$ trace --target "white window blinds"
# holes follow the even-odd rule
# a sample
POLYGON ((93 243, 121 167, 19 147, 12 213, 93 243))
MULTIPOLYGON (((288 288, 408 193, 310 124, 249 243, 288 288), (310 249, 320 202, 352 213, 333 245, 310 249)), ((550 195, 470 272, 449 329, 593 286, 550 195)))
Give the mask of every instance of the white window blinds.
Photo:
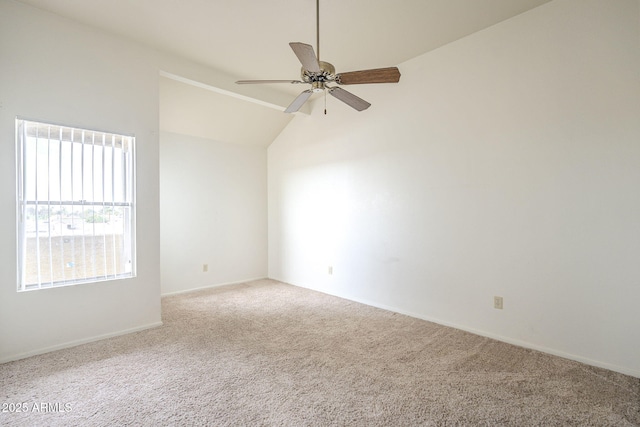
POLYGON ((20 291, 130 277, 135 275, 134 157, 135 137, 17 119, 16 134, 18 185, 18 290, 20 291))

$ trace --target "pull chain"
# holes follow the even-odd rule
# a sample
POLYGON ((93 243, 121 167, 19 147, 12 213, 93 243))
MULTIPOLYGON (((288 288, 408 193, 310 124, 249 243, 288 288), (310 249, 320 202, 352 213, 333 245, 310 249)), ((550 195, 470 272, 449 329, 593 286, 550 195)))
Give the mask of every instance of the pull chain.
POLYGON ((324 112, 325 116, 327 114, 326 101, 327 97, 326 96, 327 92, 325 89, 324 94, 324 112))

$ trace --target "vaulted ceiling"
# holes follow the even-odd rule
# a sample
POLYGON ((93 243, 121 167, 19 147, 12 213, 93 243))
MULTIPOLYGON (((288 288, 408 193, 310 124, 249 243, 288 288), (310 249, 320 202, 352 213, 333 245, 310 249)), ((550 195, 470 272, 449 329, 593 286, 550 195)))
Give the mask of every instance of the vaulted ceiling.
MULTIPOLYGON (((297 41, 316 45, 316 11, 315 0, 27 0, 20 1, 188 59, 239 79, 295 79, 299 77, 300 65, 287 43, 297 41)), ((320 0, 320 57, 335 65, 338 72, 393 66, 538 6, 549 0, 320 0)), ((182 115, 189 115, 189 105, 197 106, 198 117, 203 117, 210 108, 210 114, 245 114, 252 118, 267 117, 255 125, 264 131, 264 136, 242 135, 229 139, 228 134, 247 131, 229 127, 230 120, 219 119, 217 124, 196 126, 190 134, 224 141, 268 145, 289 121, 288 117, 271 119, 273 112, 266 107, 236 105, 222 108, 228 97, 210 92, 200 94, 187 84, 161 78, 161 129, 185 133, 190 127, 184 120, 176 117, 177 106, 180 102, 182 115)), ((292 100, 301 89, 296 85, 281 85, 272 89, 290 94, 292 100)))

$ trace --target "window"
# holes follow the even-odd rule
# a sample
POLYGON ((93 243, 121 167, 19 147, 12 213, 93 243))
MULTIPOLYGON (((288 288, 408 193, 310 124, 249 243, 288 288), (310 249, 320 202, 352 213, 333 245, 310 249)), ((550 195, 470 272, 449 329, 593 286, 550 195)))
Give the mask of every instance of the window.
POLYGON ((131 277, 135 276, 135 252, 134 169, 135 137, 17 119, 16 124, 18 236, 18 291, 22 291, 131 277))

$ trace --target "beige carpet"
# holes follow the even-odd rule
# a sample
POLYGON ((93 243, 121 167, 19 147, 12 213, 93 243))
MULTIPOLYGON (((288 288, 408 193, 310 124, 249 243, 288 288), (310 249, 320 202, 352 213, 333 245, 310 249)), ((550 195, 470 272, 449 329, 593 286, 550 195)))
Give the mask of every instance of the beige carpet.
POLYGON ((163 298, 163 327, 0 365, 0 404, 25 403, 26 413, 0 413, 0 426, 41 426, 70 425, 110 426, 121 425, 148 426, 168 425, 301 426, 527 425, 620 426, 640 425, 640 379, 627 376, 510 345, 438 325, 269 280, 265 280, 163 298))

